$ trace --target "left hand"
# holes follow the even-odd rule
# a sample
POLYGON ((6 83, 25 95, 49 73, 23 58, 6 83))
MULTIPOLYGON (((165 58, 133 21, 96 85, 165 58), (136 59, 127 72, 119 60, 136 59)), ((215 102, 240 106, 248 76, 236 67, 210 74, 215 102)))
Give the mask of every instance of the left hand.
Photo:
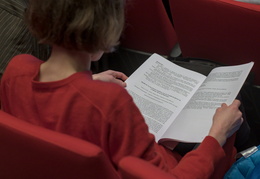
POLYGON ((239 109, 240 104, 241 104, 239 100, 234 100, 234 102, 232 104, 228 106, 228 105, 224 103, 220 106, 222 107, 217 108, 215 113, 213 117, 213 123, 209 132, 209 135, 213 137, 218 141, 221 146, 223 146, 226 141, 226 139, 232 135, 238 130, 242 123, 243 122, 242 113, 239 109))
POLYGON ((124 81, 128 78, 124 73, 112 70, 108 70, 97 74, 93 74, 93 80, 98 80, 106 82, 112 82, 118 84, 123 87, 126 87, 126 83, 124 81))

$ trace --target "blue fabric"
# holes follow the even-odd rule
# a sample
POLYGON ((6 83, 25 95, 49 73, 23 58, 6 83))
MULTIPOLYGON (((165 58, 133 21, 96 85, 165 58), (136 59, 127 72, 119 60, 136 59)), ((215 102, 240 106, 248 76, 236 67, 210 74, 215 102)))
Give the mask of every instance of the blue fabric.
POLYGON ((257 177, 257 175, 259 179, 260 173, 260 146, 257 146, 258 150, 258 151, 251 155, 250 157, 246 158, 243 157, 236 161, 229 170, 224 177, 224 179, 249 179, 257 177))
POLYGON ((250 179, 260 179, 260 163, 258 163, 253 170, 251 174, 251 175, 250 179))

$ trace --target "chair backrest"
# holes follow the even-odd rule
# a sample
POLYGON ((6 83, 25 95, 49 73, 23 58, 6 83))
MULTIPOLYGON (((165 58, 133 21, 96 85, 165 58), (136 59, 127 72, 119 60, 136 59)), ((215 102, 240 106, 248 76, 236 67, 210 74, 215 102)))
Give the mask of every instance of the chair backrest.
POLYGON ((114 168, 101 149, 93 144, 87 142, 73 137, 30 124, 26 122, 13 117, 2 111, 0 111, 0 178, 5 179, 73 179, 71 178, 80 179, 92 178, 99 179, 119 179, 119 176, 114 168))
POLYGON ((260 43, 260 6, 258 5, 234 1, 235 0, 169 0, 170 4, 172 17, 179 44, 184 57, 189 57, 204 58, 220 62, 229 65, 233 65, 245 63, 254 60, 255 64, 252 70, 255 74, 255 84, 260 85, 260 49, 259 51, 260 43))
POLYGON ((127 0, 126 3, 126 18, 125 29, 122 34, 121 43, 122 47, 138 51, 149 53, 157 53, 163 55, 170 55, 171 51, 176 43, 177 43, 177 39, 175 31, 162 1, 163 0, 127 0))
POLYGON ((122 159, 119 164, 119 170, 123 179, 173 179, 175 178, 171 175, 165 172, 148 162, 141 159, 134 157, 130 156, 122 159))

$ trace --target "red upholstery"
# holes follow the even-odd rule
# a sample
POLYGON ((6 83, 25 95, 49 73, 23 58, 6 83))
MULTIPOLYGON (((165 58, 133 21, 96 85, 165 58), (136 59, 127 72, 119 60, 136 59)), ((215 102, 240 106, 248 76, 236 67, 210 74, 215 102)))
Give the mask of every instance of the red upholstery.
POLYGON ((100 148, 92 144, 82 140, 63 134, 52 131, 36 126, 30 124, 15 118, 1 111, 0 112, 0 179, 51 179, 49 178, 58 179, 84 179, 88 178, 103 179, 117 179, 119 178, 115 170, 105 156, 100 148))
POLYGON ((139 51, 150 53, 158 53, 162 55, 169 55, 174 46, 177 42, 177 38, 175 32, 161 0, 126 0, 126 24, 125 29, 122 35, 121 44, 122 47, 139 51))
POLYGON ((178 41, 181 48, 182 53, 184 57, 196 57, 209 59, 231 65, 245 63, 251 61, 255 62, 253 69, 256 75, 255 84, 260 85, 260 26, 260 5, 239 2, 232 0, 168 0, 170 1, 172 16, 174 23, 174 27, 178 37, 178 41))
POLYGON ((173 179, 175 178, 171 175, 165 172, 154 166, 146 161, 142 160, 141 159, 129 156, 124 158, 120 161, 119 168, 123 179, 173 179))

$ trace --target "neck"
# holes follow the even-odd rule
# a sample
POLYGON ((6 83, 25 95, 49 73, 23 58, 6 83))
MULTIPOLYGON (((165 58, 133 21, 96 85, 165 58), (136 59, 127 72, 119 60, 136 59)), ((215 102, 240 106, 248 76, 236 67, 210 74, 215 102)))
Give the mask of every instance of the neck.
POLYGON ((91 60, 91 54, 87 52, 83 51, 78 51, 68 50, 61 47, 55 46, 53 46, 51 55, 49 59, 44 63, 41 65, 40 70, 39 81, 45 82, 48 81, 55 81, 64 79, 70 76, 75 73, 84 71, 89 70, 90 70, 91 60))

